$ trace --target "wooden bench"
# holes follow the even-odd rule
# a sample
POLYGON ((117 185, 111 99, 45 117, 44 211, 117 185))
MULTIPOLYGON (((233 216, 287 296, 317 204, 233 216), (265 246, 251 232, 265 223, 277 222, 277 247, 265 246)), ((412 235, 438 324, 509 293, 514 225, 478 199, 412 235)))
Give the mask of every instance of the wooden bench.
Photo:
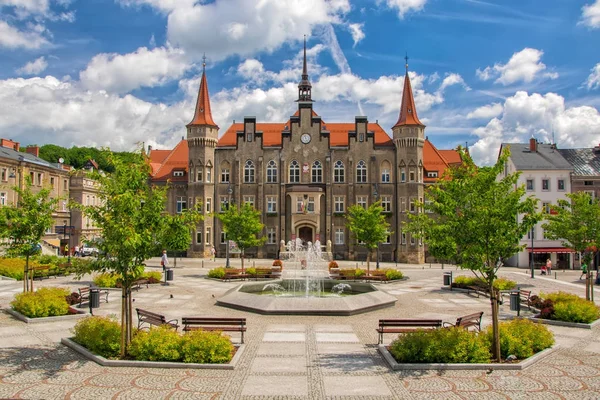
POLYGON ((249 277, 249 274, 245 273, 241 273, 242 269, 236 269, 226 268, 225 270, 225 274, 222 279, 222 280, 226 281, 234 279, 245 279, 249 277))
POLYGON ((90 289, 92 289, 97 290, 100 294, 105 296, 105 302, 108 302, 108 297, 109 291, 105 289, 101 289, 92 287, 84 287, 78 289, 79 295, 79 305, 77 306, 81 307, 82 303, 85 302, 89 302, 90 300, 90 289))
POLYGON ((142 325, 147 324, 149 329, 151 324, 157 326, 167 325, 177 330, 178 326, 178 319, 166 320, 166 316, 159 314, 155 313, 145 310, 138 308, 136 308, 138 319, 138 329, 143 329, 142 325))
POLYGON ((530 311, 531 309, 531 291, 523 290, 519 290, 520 302, 525 303, 527 306, 530 311))
POLYGON ((356 278, 356 273, 354 269, 340 269, 339 271, 339 275, 338 279, 341 280, 355 280, 356 278))
POLYGON ((138 279, 132 282, 132 289, 136 288, 134 289, 138 290, 141 289, 141 285, 146 285, 146 289, 147 288, 149 287, 149 283, 148 279, 145 279, 141 278, 143 279, 138 279))
POLYGON ((271 268, 256 268, 256 272, 255 279, 262 278, 271 278, 272 270, 271 268))
POLYGON ((387 276, 385 271, 383 271, 375 270, 370 272, 370 275, 366 275, 360 278, 366 281, 379 281, 387 283, 389 280, 387 276))
POLYGON ((43 266, 30 267, 30 270, 33 274, 33 279, 38 279, 42 280, 45 278, 49 278, 50 268, 48 265, 41 265, 43 266))
POLYGON ((457 319, 455 324, 448 323, 444 323, 444 327, 459 327, 467 329, 470 327, 475 327, 477 331, 481 331, 481 324, 483 312, 479 312, 457 318, 457 319))
POLYGON ((423 329, 436 329, 442 327, 442 320, 432 319, 379 319, 379 328, 376 329, 379 334, 379 344, 383 344, 383 333, 405 333, 414 332, 423 329))
POLYGON ((241 332, 241 343, 244 343, 244 332, 246 332, 246 318, 231 318, 209 317, 182 317, 183 332, 201 329, 203 330, 214 331, 241 332))

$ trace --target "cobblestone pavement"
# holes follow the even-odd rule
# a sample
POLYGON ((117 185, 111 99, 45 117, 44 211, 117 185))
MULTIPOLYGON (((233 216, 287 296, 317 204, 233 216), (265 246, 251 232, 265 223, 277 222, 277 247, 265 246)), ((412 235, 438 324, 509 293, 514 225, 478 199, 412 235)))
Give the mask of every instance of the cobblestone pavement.
MULTIPOLYGON (((15 319, 3 310, 0 314, 0 398, 41 399, 106 399, 192 398, 197 399, 439 399, 600 399, 600 328, 591 330, 551 327, 561 349, 523 371, 391 371, 376 350, 377 336, 375 329, 379 318, 416 317, 438 317, 450 322, 460 315, 480 311, 489 316, 489 300, 441 289, 442 273, 449 270, 457 274, 469 274, 447 267, 398 265, 410 279, 377 286, 398 298, 396 306, 351 317, 281 316, 264 316, 215 306, 215 299, 240 283, 224 283, 203 278, 208 269, 223 262, 218 259, 216 263, 185 260, 179 262, 187 266, 175 269, 175 280, 171 286, 155 285, 135 292, 135 306, 166 314, 168 318, 179 318, 183 315, 244 316, 248 321, 246 348, 236 369, 231 371, 215 370, 125 368, 108 368, 97 365, 58 343, 61 337, 68 336, 74 322, 26 324, 15 319)), ((499 274, 518 281, 522 288, 531 288, 534 292, 562 290, 582 294, 585 289, 577 271, 557 272, 557 276, 529 278, 527 271, 506 268, 499 274)), ((14 295, 23 289, 20 283, 0 281, 0 307, 5 310, 14 295)), ((90 280, 74 281, 71 276, 37 282, 37 286, 65 286, 74 289, 88 284, 90 280)), ((119 292, 111 292, 109 301, 93 312, 102 315, 119 314, 119 292)), ((515 314, 502 306, 501 318, 508 319, 515 314)), ((257 266, 270 264, 256 260, 257 266)), ((157 260, 151 260, 150 265, 158 265, 157 260)))

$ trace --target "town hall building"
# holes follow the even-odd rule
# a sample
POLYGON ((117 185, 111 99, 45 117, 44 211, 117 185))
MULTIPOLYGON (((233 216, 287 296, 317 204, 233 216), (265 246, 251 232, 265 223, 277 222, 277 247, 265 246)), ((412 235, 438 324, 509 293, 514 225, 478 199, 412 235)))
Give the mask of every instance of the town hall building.
POLYGON ((403 231, 402 224, 407 218, 407 214, 417 212, 415 201, 423 201, 425 186, 436 182, 447 167, 462 162, 457 150, 438 150, 425 136, 425 125, 419 120, 409 77, 407 64, 399 116, 389 135, 377 122, 370 122, 366 116, 357 116, 350 122, 330 122, 315 111, 312 89, 307 70, 305 45, 302 77, 298 87, 297 111, 286 121, 263 123, 250 116, 232 124, 221 134, 212 117, 206 72, 202 74, 194 117, 187 127, 187 136, 172 150, 148 150, 154 184, 170 184, 167 209, 174 214, 192 206, 204 214, 204 219, 197 227, 188 255, 192 257, 208 257, 212 246, 216 248, 218 257, 224 257, 226 252, 226 238, 219 219, 213 215, 229 205, 252 204, 261 214, 266 242, 262 247, 246 250, 247 255, 264 258, 278 258, 281 243, 299 238, 307 242, 320 241, 323 247, 330 243, 333 257, 338 259, 365 260, 367 249, 357 243, 346 226, 345 214, 351 205, 368 206, 380 200, 391 229, 388 238, 379 245, 380 260, 423 264, 426 254, 424 244, 403 231))

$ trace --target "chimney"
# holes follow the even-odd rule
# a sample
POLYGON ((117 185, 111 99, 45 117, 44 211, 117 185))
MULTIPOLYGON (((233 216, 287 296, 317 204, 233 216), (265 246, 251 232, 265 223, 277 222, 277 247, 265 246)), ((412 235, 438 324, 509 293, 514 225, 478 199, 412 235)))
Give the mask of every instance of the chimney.
POLYGON ((0 139, 0 147, 3 147, 12 149, 16 151, 18 151, 20 150, 20 146, 19 142, 16 142, 11 139, 0 139))
POLYGON ((537 143, 536 139, 532 137, 530 140, 530 144, 529 148, 531 152, 537 152, 537 143))
POLYGON ((152 150, 152 146, 150 145, 148 145, 147 155, 148 154, 149 156, 152 150))
POLYGON ((39 157, 39 153, 40 149, 38 146, 29 146, 26 148, 26 152, 33 155, 37 157, 39 157))
POLYGON ((600 153, 600 144, 596 146, 593 149, 594 154, 596 154, 600 153))

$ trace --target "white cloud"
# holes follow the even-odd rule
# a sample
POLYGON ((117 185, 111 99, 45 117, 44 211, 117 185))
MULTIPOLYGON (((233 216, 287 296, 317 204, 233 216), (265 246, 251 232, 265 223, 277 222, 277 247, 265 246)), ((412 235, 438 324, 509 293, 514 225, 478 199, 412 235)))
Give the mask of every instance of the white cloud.
POLYGON ((163 12, 169 12, 179 7, 192 7, 197 0, 114 0, 123 6, 130 7, 140 7, 146 5, 154 8, 163 12))
POLYGON ((21 48, 30 49, 37 49, 48 44, 48 40, 43 36, 44 30, 40 29, 40 25, 32 26, 26 31, 20 30, 10 25, 4 21, 0 20, 0 47, 5 47, 11 49, 21 48))
POLYGON ((592 67, 591 73, 588 77, 585 83, 588 89, 596 89, 600 88, 600 63, 597 63, 593 69, 592 67))
POLYGON ((80 72, 80 80, 84 87, 91 89, 105 90, 109 92, 124 93, 142 87, 152 87, 161 85, 171 80, 181 78, 186 70, 190 68, 183 51, 178 49, 159 47, 150 50, 145 47, 141 47, 134 52, 122 55, 111 53, 104 53, 94 56, 84 71, 80 72))
POLYGON ((16 11, 21 15, 28 14, 46 14, 49 10, 49 0, 0 0, 0 7, 4 6, 9 7, 15 7, 16 11))
POLYGON ((596 108, 584 106, 566 108, 564 98, 558 94, 550 93, 543 95, 536 93, 530 95, 526 92, 520 91, 513 96, 508 98, 504 104, 504 111, 501 117, 494 118, 484 127, 477 128, 473 133, 480 138, 470 149, 472 157, 479 164, 489 165, 495 162, 498 154, 499 147, 502 142, 516 142, 525 143, 532 135, 542 142, 549 142, 553 140, 552 132, 559 148, 582 147, 591 147, 600 143, 600 114, 596 108))
POLYGON ((503 108, 502 104, 498 103, 488 104, 489 105, 482 106, 467 114, 467 119, 487 119, 494 118, 502 114, 504 108, 503 108))
MULTIPOLYGON (((397 9, 399 18, 403 19, 406 14, 410 12, 414 12, 422 10, 426 4, 427 0, 385 0, 387 7, 393 9, 397 9)), ((377 3, 379 4, 385 1, 383 0, 378 0, 377 3)))
POLYGON ((509 85, 519 81, 530 82, 537 78, 545 78, 554 79, 558 78, 558 73, 554 72, 544 72, 547 68, 545 64, 540 61, 544 51, 531 48, 526 48, 521 51, 513 54, 508 63, 504 64, 497 63, 492 67, 488 66, 483 70, 477 69, 476 74, 480 79, 485 81, 493 78, 497 78, 495 82, 505 85, 509 85))
POLYGON ((365 38, 365 35, 363 31, 364 25, 363 23, 350 23, 348 26, 349 29, 353 39, 353 47, 355 47, 361 40, 365 38))
POLYGON ((582 8, 582 17, 580 23, 593 29, 596 28, 600 28, 600 0, 596 0, 594 3, 585 5, 582 8))
POLYGON ((459 85, 464 86, 465 90, 470 91, 471 89, 465 82, 464 80, 459 74, 455 73, 451 73, 446 75, 440 86, 439 90, 443 92, 445 89, 451 86, 455 85, 459 85))
POLYGON ((15 71, 20 75, 36 75, 44 71, 48 66, 47 62, 43 56, 35 60, 27 63, 22 67, 15 71))

